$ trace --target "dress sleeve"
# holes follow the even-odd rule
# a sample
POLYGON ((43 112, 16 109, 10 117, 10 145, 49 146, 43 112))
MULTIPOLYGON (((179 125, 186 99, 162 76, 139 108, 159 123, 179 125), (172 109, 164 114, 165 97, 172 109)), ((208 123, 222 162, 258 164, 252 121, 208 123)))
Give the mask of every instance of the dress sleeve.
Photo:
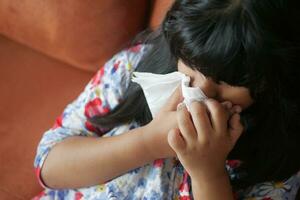
POLYGON ((103 135, 109 131, 107 130, 94 127, 86 120, 96 115, 105 115, 116 107, 122 99, 126 91, 130 81, 132 73, 148 47, 145 45, 140 44, 135 46, 125 49, 115 55, 100 69, 88 83, 81 94, 72 102, 68 105, 66 107, 62 113, 56 120, 52 128, 51 128, 44 133, 38 146, 36 156, 34 162, 34 167, 39 181, 42 186, 46 187, 41 180, 40 172, 44 162, 48 154, 52 147, 66 138, 76 136, 98 137, 103 135))

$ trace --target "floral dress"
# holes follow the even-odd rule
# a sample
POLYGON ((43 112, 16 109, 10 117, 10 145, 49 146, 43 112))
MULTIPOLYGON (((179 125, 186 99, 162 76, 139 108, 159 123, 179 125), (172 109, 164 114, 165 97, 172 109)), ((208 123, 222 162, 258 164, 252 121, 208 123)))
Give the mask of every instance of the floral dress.
MULTIPOLYGON (((191 184, 191 179, 179 161, 174 158, 162 159, 155 160, 154 162, 132 170, 103 184, 84 188, 74 189, 66 189, 54 190, 46 186, 41 179, 41 169, 46 158, 52 147, 66 138, 74 136, 97 137, 108 137, 118 135, 140 126, 136 121, 117 126, 109 130, 94 127, 86 120, 96 115, 102 115, 106 114, 118 106, 123 99, 131 78, 132 73, 143 56, 151 46, 140 44, 123 50, 114 56, 102 67, 99 70, 86 86, 83 92, 72 102, 67 106, 63 112, 56 120, 52 128, 45 132, 38 146, 36 157, 34 163, 35 170, 40 183, 45 189, 33 199, 57 199, 78 200, 82 199, 95 200, 161 200, 186 200, 193 199, 191 184)), ((242 191, 235 191, 234 195, 236 199, 263 199, 265 200, 294 199, 298 188, 300 184, 300 173, 293 176, 284 182, 272 183, 274 182, 261 183, 242 191)), ((235 171, 240 162, 233 160, 228 160, 226 166, 231 179, 237 178, 235 171)))

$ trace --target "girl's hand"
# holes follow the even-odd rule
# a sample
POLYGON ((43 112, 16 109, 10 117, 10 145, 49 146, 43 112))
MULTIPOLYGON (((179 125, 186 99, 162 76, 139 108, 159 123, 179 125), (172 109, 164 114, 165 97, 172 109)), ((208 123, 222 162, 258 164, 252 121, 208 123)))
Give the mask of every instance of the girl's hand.
MULTIPOLYGON (((191 114, 187 109, 184 104, 180 104, 177 109, 177 119, 179 127, 171 130, 168 135, 168 141, 170 145, 176 153, 179 159, 187 171, 192 176, 190 177, 198 179, 216 178, 220 175, 223 175, 225 170, 225 163, 227 156, 234 146, 243 131, 243 127, 240 121, 240 115, 236 112, 231 113, 233 109, 228 109, 227 107, 212 99, 210 99, 204 102, 206 103, 194 102, 191 105, 191 114)), ((241 110, 235 108, 233 110, 241 110)))
POLYGON ((177 111, 177 105, 184 100, 181 93, 181 87, 179 86, 168 100, 166 104, 162 108, 159 112, 150 123, 143 127, 144 131, 143 138, 144 136, 145 147, 148 148, 148 152, 152 155, 153 159, 163 158, 170 157, 175 157, 176 153, 173 150, 168 143, 168 133, 171 129, 178 128, 176 115, 177 111))

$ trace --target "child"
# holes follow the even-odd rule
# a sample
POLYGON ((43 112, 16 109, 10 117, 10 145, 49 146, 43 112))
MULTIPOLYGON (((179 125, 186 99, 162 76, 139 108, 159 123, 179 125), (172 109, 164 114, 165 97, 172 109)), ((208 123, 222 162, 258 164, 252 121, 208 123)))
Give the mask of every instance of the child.
POLYGON ((267 199, 294 199, 300 183, 300 158, 297 146, 300 141, 299 97, 297 97, 299 73, 299 20, 296 7, 286 0, 176 0, 168 12, 160 29, 150 34, 146 33, 139 36, 135 45, 118 53, 100 69, 79 97, 67 107, 51 129, 45 133, 39 145, 35 162, 35 167, 39 179, 46 189, 36 199, 194 199, 244 199, 248 198, 267 199), (204 102, 193 102, 189 113, 183 103, 180 89, 176 90, 167 103, 153 119, 140 86, 130 80, 133 71, 148 72, 166 74, 177 70, 191 77, 191 86, 200 87, 209 99, 204 102))

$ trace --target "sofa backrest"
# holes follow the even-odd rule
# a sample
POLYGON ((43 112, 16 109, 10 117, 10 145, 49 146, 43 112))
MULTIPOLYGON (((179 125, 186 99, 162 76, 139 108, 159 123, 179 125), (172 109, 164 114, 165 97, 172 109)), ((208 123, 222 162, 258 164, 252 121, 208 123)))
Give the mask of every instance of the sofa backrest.
POLYGON ((158 27, 166 11, 174 0, 90 0, 86 1, 78 0, 46 0, 42 1, 38 0, 22 1, 0 0, 0 33, 11 39, 26 45, 49 56, 69 64, 75 67, 89 71, 96 71, 108 59, 125 45, 136 34, 149 26, 154 29, 158 27))
POLYGON ((90 71, 95 71, 111 56, 120 49, 125 42, 129 40, 138 32, 147 27, 149 14, 151 6, 151 0, 89 0, 85 1, 79 0, 36 0, 22 1, 0 0, 0 34, 26 45, 47 55, 79 68, 90 71))
POLYGON ((150 18, 149 25, 152 29, 156 29, 160 24, 164 17, 167 11, 170 7, 174 1, 175 0, 152 0, 152 9, 150 18))

